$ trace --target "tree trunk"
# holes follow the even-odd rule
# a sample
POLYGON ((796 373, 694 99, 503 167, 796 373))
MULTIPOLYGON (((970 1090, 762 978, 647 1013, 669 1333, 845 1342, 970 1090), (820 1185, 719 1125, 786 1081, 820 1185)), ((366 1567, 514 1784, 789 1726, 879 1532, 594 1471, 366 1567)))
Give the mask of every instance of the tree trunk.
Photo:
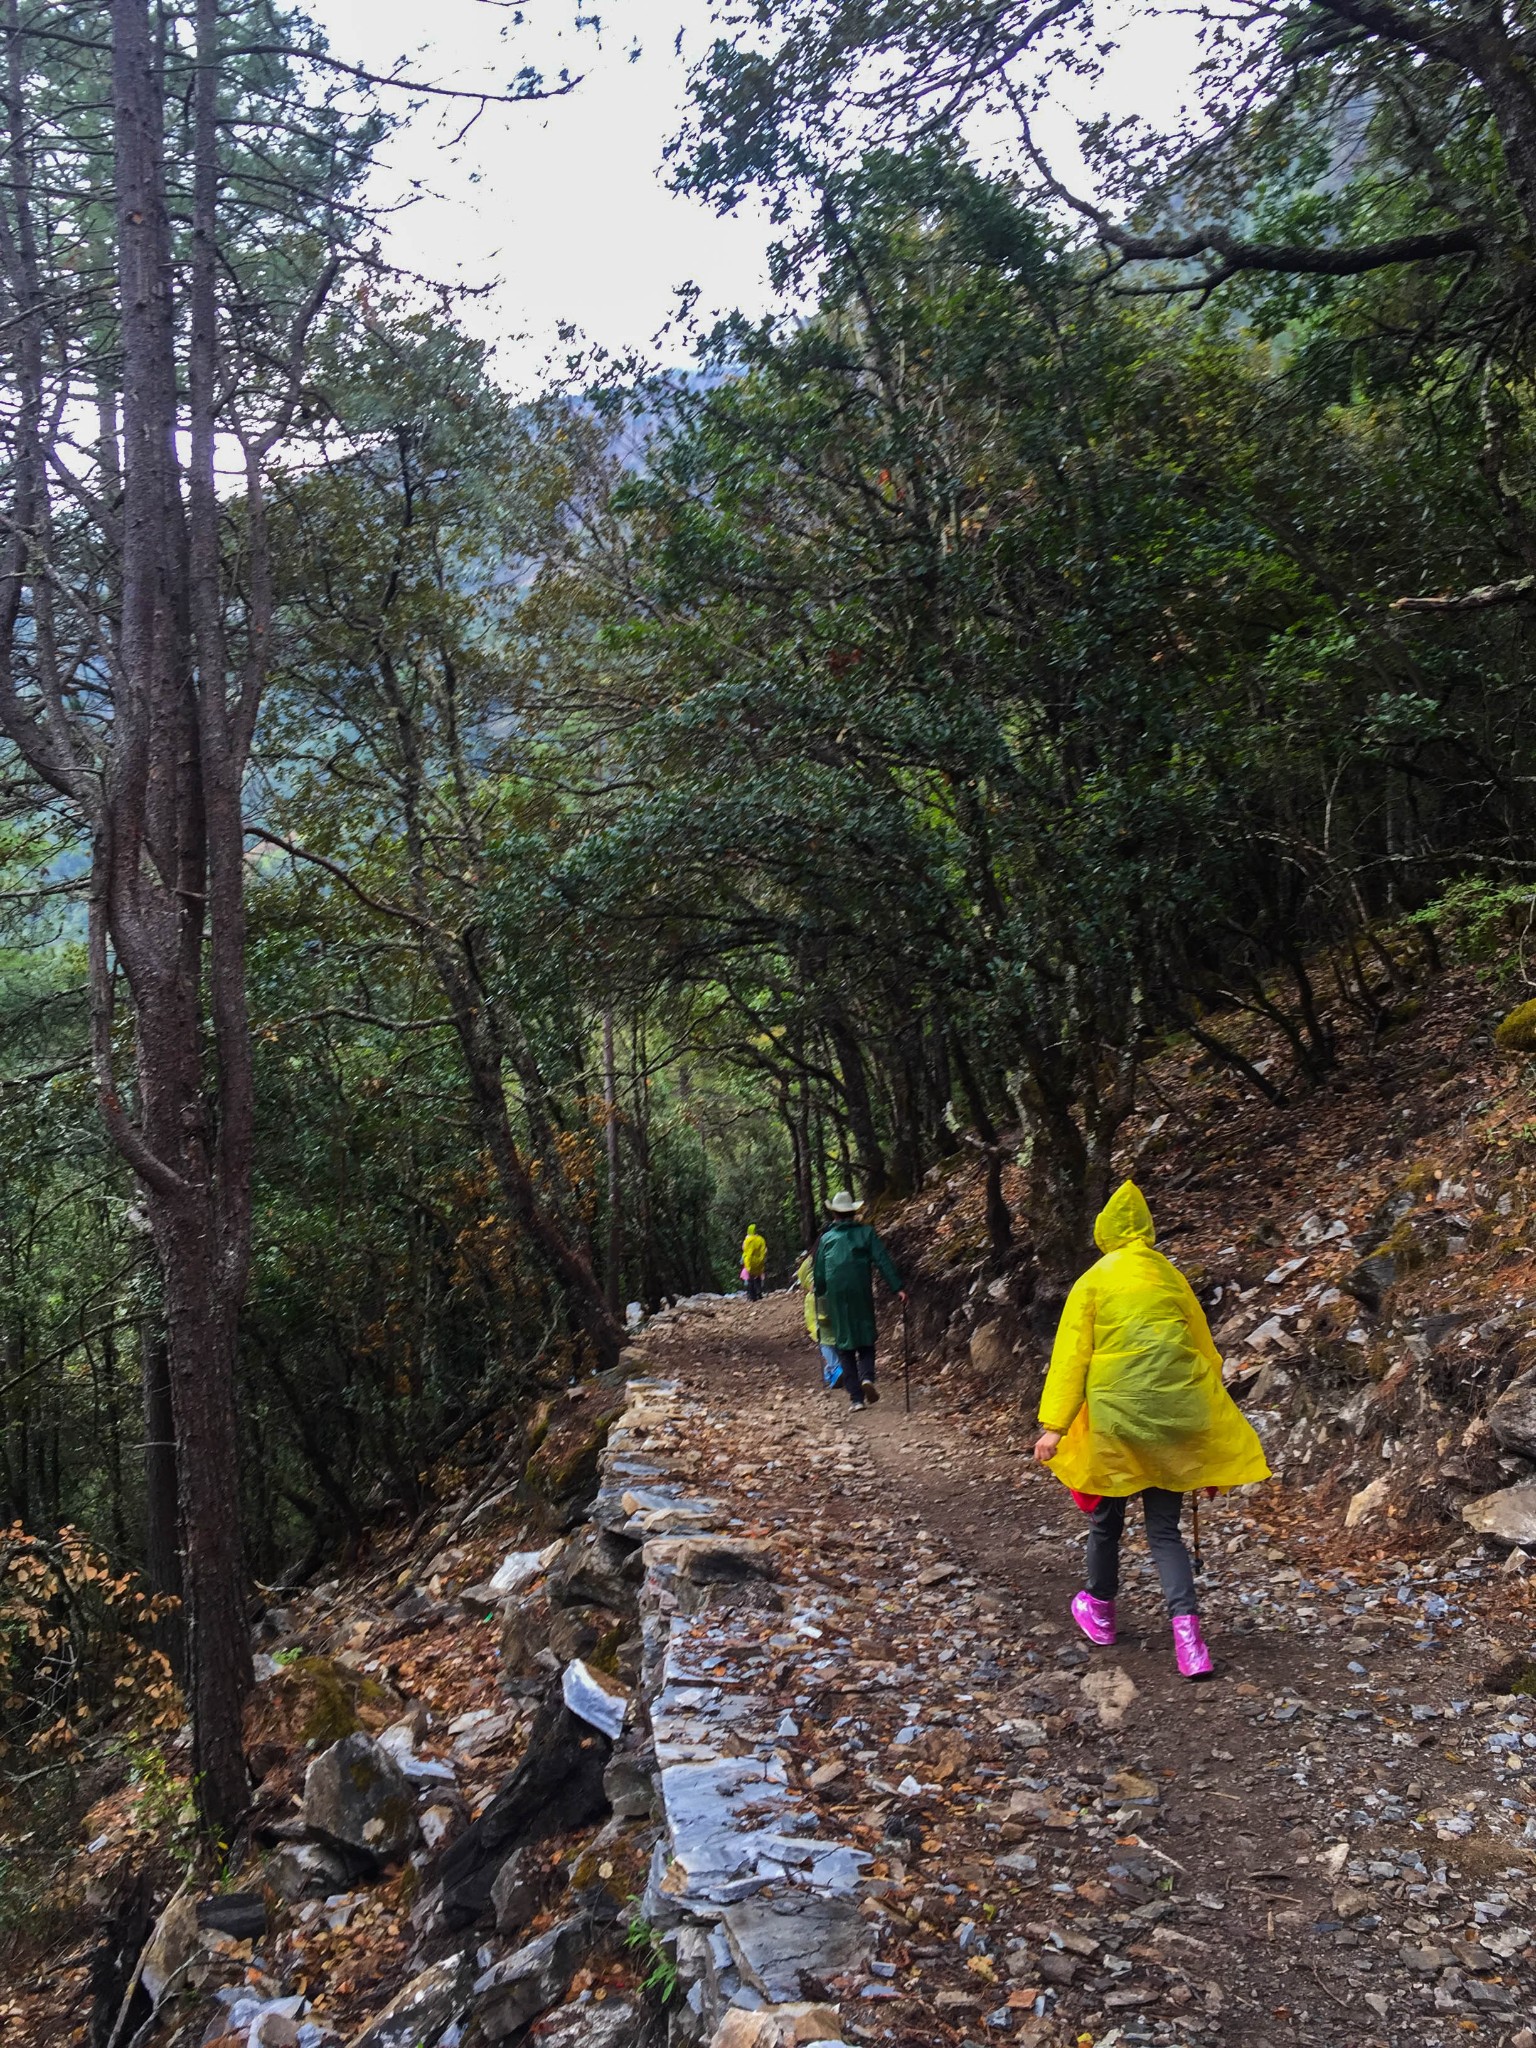
POLYGON ((152 1592, 179 1604, 154 1625, 154 1644, 167 1656, 179 1681, 186 1677, 186 1638, 182 1604, 184 1593, 179 1528, 179 1502, 169 1352, 165 1332, 157 1317, 144 1319, 140 1337, 145 1435, 145 1576, 152 1592))
MULTIPOLYGON (((253 1084, 245 989, 243 780, 267 665, 274 600, 262 468, 287 434, 304 385, 308 339, 341 263, 314 259, 323 200, 356 175, 346 150, 310 158, 315 185, 300 198, 262 171, 254 198, 246 172, 222 153, 220 0, 197 0, 177 17, 151 0, 110 0, 110 37, 75 47, 100 53, 109 102, 115 249, 41 236, 33 196, 33 148, 54 149, 58 125, 29 103, 28 40, 50 34, 35 11, 5 0, 5 233, 0 238, 10 317, 0 326, 4 371, 15 398, 0 532, 0 726, 33 775, 68 808, 92 842, 88 935, 94 1079, 105 1127, 141 1186, 163 1280, 165 1348, 146 1388, 152 1540, 168 1578, 172 1469, 162 1448, 176 1437, 196 1795, 207 1834, 228 1841, 249 1798, 239 1740, 242 1697, 251 1680, 239 1525, 235 1328, 249 1268, 253 1084), (220 248, 221 190, 247 176, 243 202, 228 209, 234 234, 270 205, 273 232, 302 231, 305 268, 314 264, 297 303, 265 272, 271 297, 241 275, 238 315, 221 320, 232 251, 220 248), (228 641, 238 606, 221 544, 232 523, 219 452, 238 448, 246 461, 238 549, 244 637, 233 656, 228 641), (50 481, 67 475, 71 522, 94 521, 95 540, 62 557, 54 546, 50 481), (114 1010, 121 979, 131 997, 137 1099, 124 1100, 114 1010), (67 594, 90 629, 81 648, 54 628, 58 578, 73 559, 82 587, 67 594), (100 444, 88 451, 73 430, 62 471, 58 421, 93 394, 100 444), (85 328, 58 328, 83 263, 101 290, 85 328), (171 233, 165 108, 176 109, 178 229, 171 233), (84 386, 75 359, 84 347, 98 380, 84 386)), ((297 99, 281 76, 241 71, 240 92, 265 95, 284 127, 297 99)), ((96 128, 82 146, 91 188, 103 190, 96 128)))
POLYGON ((922 1117, 924 1086, 920 1028, 915 1019, 908 1019, 897 1033, 894 1058, 888 1078, 892 1099, 893 1142, 889 1185, 899 1194, 913 1194, 921 1185, 923 1170, 922 1117))
POLYGON ((986 1151, 986 1218, 991 1249, 999 1257, 1010 1248, 1013 1237, 1013 1221, 1002 1187, 1004 1157, 997 1128, 990 1114, 985 1096, 958 1030, 951 1031, 955 1067, 967 1095, 972 1120, 986 1151))
POLYGON ((187 1620, 187 1661, 192 1709, 194 1783, 201 1812, 215 1839, 227 1842, 249 1802, 249 1782, 243 1758, 242 1704, 252 1682, 252 1660, 245 1610, 246 1581, 239 1518, 240 1478, 234 1393, 235 1316, 214 1272, 214 1233, 207 1200, 156 1217, 156 1241, 163 1273, 172 1401, 175 1415, 187 1620))
POLYGON ((864 1198, 873 1200, 885 1192, 888 1184, 887 1167, 878 1136, 861 1047, 848 1018, 836 1014, 828 1019, 827 1027, 841 1071, 848 1126, 852 1133, 864 1198))
POLYGON ((613 1011, 610 1006, 604 1009, 602 1028, 605 1135, 608 1188, 608 1220, 605 1295, 608 1313, 617 1320, 622 1310, 623 1219, 621 1205, 620 1149, 616 1083, 613 1011))
POLYGON ((510 1217, 527 1236, 541 1262, 564 1293, 576 1321, 590 1341, 598 1370, 615 1365, 623 1342, 618 1324, 606 1307, 590 1265, 566 1237, 558 1221, 546 1215, 511 1128, 502 1069, 483 1003, 447 947, 439 941, 428 944, 451 1010, 465 1064, 476 1119, 510 1217))
POLYGON ((808 1082, 802 1075, 798 1107, 794 1106, 793 1083, 786 1087, 784 1109, 792 1140, 797 1213, 802 1244, 808 1247, 814 1241, 817 1217, 811 1151, 810 1091, 808 1082))
POLYGON ((176 472, 178 405, 169 226, 164 195, 161 60, 147 0, 113 0, 113 68, 123 352, 122 670, 136 711, 116 733, 107 812, 98 823, 91 954, 97 1071, 110 1127, 141 1179, 162 1277, 180 1498, 195 1796, 207 1832, 227 1842, 250 1798, 241 1740, 241 1707, 253 1673, 245 1619, 234 1386, 236 1314, 249 1258, 250 1056, 243 1012, 243 837, 239 814, 240 760, 228 759, 217 507, 213 489, 213 205, 217 187, 215 0, 199 0, 191 400, 196 541, 191 543, 176 472), (130 1125, 112 1085, 112 942, 133 996, 141 1125, 130 1125), (211 911, 213 1028, 220 1069, 217 1137, 210 1145, 202 1068, 202 967, 211 911))
POLYGON ((1037 1335, 1043 1340, 1050 1338, 1073 1282, 1083 1270, 1091 1254, 1091 1211, 1087 1187, 1088 1163, 1086 1146, 1071 1116, 1051 1113, 1032 1120, 1032 1144, 1029 1161, 1030 1209, 1037 1266, 1033 1311, 1037 1335))
POLYGON ((590 1262, 568 1237, 559 1218, 546 1212, 513 1131, 506 1093, 504 1041, 492 992, 485 987, 472 933, 447 931, 436 913, 432 893, 433 868, 420 812, 427 779, 416 716, 388 647, 376 644, 376 673, 393 722, 400 751, 402 811, 415 926, 445 996, 460 1045, 477 1124, 510 1217, 527 1236, 543 1266, 564 1293, 572 1315, 590 1343, 598 1370, 613 1367, 623 1346, 622 1330, 605 1302, 590 1262))

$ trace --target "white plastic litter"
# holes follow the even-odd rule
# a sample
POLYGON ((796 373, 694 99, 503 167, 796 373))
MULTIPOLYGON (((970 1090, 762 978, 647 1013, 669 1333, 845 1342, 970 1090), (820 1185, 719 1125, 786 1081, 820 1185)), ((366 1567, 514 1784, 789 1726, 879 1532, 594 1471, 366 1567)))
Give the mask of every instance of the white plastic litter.
POLYGON ((410 1722, 403 1721, 391 1725, 377 1738, 380 1745, 391 1753, 409 1782, 419 1784, 454 1783, 457 1777, 452 1763, 421 1756, 416 1753, 410 1722))
POLYGON ((516 1594, 532 1582, 544 1568, 548 1550, 542 1549, 509 1553, 488 1582, 490 1591, 501 1599, 516 1594))
POLYGON ((617 1739, 624 1727, 628 1714, 630 1698, 628 1691, 606 1675, 593 1670, 580 1659, 574 1659, 566 1667, 562 1681, 562 1697, 570 1711, 612 1739, 617 1739))

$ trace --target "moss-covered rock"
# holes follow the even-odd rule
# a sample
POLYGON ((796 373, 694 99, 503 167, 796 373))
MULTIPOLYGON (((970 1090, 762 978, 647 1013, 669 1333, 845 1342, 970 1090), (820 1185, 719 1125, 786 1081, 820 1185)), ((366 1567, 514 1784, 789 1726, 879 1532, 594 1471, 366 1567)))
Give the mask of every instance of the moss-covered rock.
POLYGON ((1536 998, 1519 1006, 1507 1015, 1497 1027, 1494 1035, 1496 1044, 1500 1050, 1518 1053, 1536 1053, 1536 998))
POLYGON ((625 1392, 623 1385, 608 1378, 568 1392, 552 1407, 525 1468, 520 1490, 521 1497, 550 1531, 570 1528, 579 1520, 597 1490, 600 1459, 610 1430, 624 1408, 625 1392))
POLYGON ((398 1718, 404 1707, 399 1695, 379 1680, 326 1657, 305 1655, 288 1662, 276 1676, 257 1687, 246 1708, 245 1743, 247 1754, 259 1747, 320 1750, 355 1732, 377 1733, 398 1718))

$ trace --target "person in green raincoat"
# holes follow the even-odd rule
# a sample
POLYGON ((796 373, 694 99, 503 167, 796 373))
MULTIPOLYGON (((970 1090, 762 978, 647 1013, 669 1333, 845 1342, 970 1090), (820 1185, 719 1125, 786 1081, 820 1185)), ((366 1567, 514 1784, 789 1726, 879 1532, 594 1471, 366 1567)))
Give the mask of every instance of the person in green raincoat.
POLYGON ((877 1268, 901 1302, 907 1299, 897 1267, 877 1232, 857 1216, 863 1204, 846 1191, 839 1191, 828 1205, 832 1219, 817 1243, 813 1263, 814 1294, 822 1304, 822 1315, 842 1369, 853 1411, 879 1399, 875 1378, 877 1332, 873 1294, 873 1272, 877 1268))

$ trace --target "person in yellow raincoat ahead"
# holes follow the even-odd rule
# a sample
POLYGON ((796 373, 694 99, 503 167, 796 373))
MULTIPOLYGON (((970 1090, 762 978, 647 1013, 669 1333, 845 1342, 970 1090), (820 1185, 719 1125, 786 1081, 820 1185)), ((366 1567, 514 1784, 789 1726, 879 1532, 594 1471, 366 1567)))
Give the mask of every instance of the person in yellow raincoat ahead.
POLYGON ((764 1288, 764 1276, 767 1258, 767 1245, 755 1224, 748 1224, 742 1247, 742 1272, 749 1300, 756 1301, 762 1299, 764 1288))
POLYGON ((1092 1643, 1114 1643, 1120 1545, 1128 1499, 1141 1495, 1149 1543, 1171 1619, 1178 1669, 1187 1679, 1209 1678, 1214 1668, 1200 1628, 1193 1570, 1179 1528, 1183 1497, 1190 1490, 1229 1488, 1269 1477, 1260 1441, 1223 1386, 1220 1358, 1203 1311, 1185 1277, 1154 1247, 1155 1227, 1146 1201, 1132 1181, 1124 1182, 1095 1221, 1095 1241, 1103 1255, 1075 1284, 1064 1308, 1040 1405, 1042 1432, 1034 1450, 1089 1514, 1086 1587, 1071 1602, 1072 1618, 1092 1643))

